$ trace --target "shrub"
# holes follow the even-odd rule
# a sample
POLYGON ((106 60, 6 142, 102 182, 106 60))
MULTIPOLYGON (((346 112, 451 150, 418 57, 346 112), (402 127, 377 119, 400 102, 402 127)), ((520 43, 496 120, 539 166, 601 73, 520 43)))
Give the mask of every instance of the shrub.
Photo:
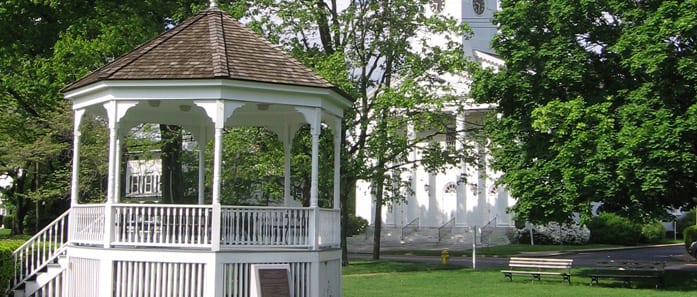
MULTIPOLYGON (((590 231, 586 227, 575 224, 565 224, 560 227, 558 223, 553 222, 546 225, 539 225, 533 227, 534 240, 535 244, 573 244, 580 245, 588 242, 590 235, 590 231)), ((530 242, 530 231, 527 227, 523 229, 519 229, 516 234, 516 240, 520 243, 526 243, 530 242)))
POLYGON ((662 223, 658 221, 653 221, 655 222, 650 222, 645 224, 641 226, 642 241, 648 243, 657 243, 661 241, 665 236, 665 228, 662 223))
POLYGON ((0 242, 0 294, 7 291, 10 281, 13 277, 14 271, 14 262, 12 254, 14 250, 20 247, 24 242, 19 240, 4 240, 0 242))
POLYGON ((13 215, 7 215, 5 216, 4 216, 2 224, 4 225, 4 228, 11 229, 12 229, 14 217, 13 215))
POLYGON ((346 236, 349 237, 355 235, 364 233, 368 226, 368 221, 365 219, 361 217, 353 215, 354 214, 349 214, 348 221, 348 226, 346 226, 346 236))
POLYGON ((683 234, 685 249, 687 250, 692 242, 697 241, 697 225, 693 225, 683 229, 683 234))
POLYGON ((588 226, 591 231, 591 242, 595 243, 616 244, 629 244, 652 243, 660 242, 665 237, 665 229, 661 223, 657 221, 653 221, 645 224, 636 223, 624 217, 611 213, 602 213, 592 219, 588 226))
POLYGON ((590 240, 595 243, 618 244, 635 244, 641 241, 640 229, 635 226, 631 221, 626 218, 610 213, 602 213, 591 220, 588 225, 591 232, 590 240))
POLYGON ((685 228, 696 225, 695 218, 695 211, 694 209, 680 216, 676 219, 676 232, 682 232, 685 228))

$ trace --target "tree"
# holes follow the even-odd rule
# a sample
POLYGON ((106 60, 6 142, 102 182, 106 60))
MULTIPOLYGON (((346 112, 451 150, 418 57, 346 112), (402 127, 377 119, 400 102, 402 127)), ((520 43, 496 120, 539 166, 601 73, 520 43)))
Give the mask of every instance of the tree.
POLYGON ((696 201, 695 167, 697 160, 695 136, 696 75, 693 70, 697 59, 695 44, 697 33, 693 25, 697 19, 695 1, 624 1, 614 0, 570 2, 554 0, 542 1, 521 1, 503 0, 495 21, 500 24, 500 32, 492 45, 507 65, 498 71, 480 70, 475 73, 472 94, 477 100, 499 103, 500 119, 490 120, 488 132, 492 140, 493 167, 503 172, 500 180, 519 201, 512 209, 519 218, 538 223, 570 221, 574 213, 580 213, 584 221, 590 217, 591 202, 602 202, 602 210, 620 214, 639 221, 665 217, 667 209, 693 206, 696 201))
MULTIPOLYGON (((393 190, 383 191, 394 185, 392 178, 399 178, 398 170, 410 164, 429 163, 434 170, 442 169, 447 163, 457 163, 465 153, 434 146, 424 150, 424 159, 408 160, 409 152, 419 149, 417 144, 427 142, 439 133, 444 133, 447 118, 441 111, 442 106, 448 104, 458 105, 458 96, 439 96, 437 92, 449 89, 447 83, 438 83, 437 76, 446 73, 456 73, 464 69, 465 63, 462 49, 456 41, 464 35, 466 28, 455 20, 427 13, 428 1, 375 0, 351 1, 342 6, 335 1, 259 1, 249 8, 247 18, 251 27, 278 43, 302 62, 311 67, 356 99, 354 107, 344 118, 342 162, 342 225, 347 226, 349 198, 358 179, 370 180, 376 190, 376 210, 373 258, 379 259, 381 211, 382 204, 401 200, 400 191, 393 190), (433 129, 433 133, 419 139, 408 138, 406 127, 411 124, 418 130, 433 129), (433 34, 454 38, 442 44, 432 44, 428 41, 433 34)), ((346 252, 345 237, 343 233, 342 247, 346 252)))
MULTIPOLYGON (((123 1, 119 2, 101 1, 27 1, 11 0, 0 2, 0 107, 4 111, 0 115, 0 173, 13 177, 13 184, 6 192, 6 198, 16 212, 13 233, 23 233, 25 216, 30 215, 29 227, 42 227, 37 222, 58 214, 67 208, 72 152, 72 112, 60 93, 60 89, 152 37, 179 20, 176 16, 187 16, 194 8, 206 5, 205 1, 123 1), (43 207, 48 212, 35 219, 43 207)), ((81 196, 87 199, 102 198, 105 172, 104 133, 85 129, 83 141, 83 169, 80 188, 81 196), (97 169, 88 174, 85 169, 97 169), (95 148, 93 144, 102 146, 95 148)), ((85 126, 99 126, 100 122, 87 119, 85 126)))

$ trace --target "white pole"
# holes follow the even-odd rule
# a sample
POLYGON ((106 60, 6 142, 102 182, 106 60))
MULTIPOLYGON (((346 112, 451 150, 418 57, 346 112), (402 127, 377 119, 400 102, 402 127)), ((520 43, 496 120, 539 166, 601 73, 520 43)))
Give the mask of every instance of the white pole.
POLYGON ((472 250, 472 269, 475 270, 476 268, 476 250, 477 232, 478 228, 475 224, 474 229, 473 235, 472 250))

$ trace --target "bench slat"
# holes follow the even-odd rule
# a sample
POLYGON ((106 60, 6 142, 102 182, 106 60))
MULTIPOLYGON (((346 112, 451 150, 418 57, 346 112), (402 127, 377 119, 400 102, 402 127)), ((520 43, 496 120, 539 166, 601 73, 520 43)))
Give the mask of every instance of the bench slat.
POLYGON ((509 260, 509 270, 501 270, 505 277, 512 281, 512 275, 515 274, 517 275, 524 274, 532 275, 533 279, 539 280, 541 276, 561 276, 564 281, 568 281, 570 285, 571 270, 573 259, 561 259, 539 258, 512 257, 509 260), (561 270, 567 270, 565 271, 559 271, 561 270))

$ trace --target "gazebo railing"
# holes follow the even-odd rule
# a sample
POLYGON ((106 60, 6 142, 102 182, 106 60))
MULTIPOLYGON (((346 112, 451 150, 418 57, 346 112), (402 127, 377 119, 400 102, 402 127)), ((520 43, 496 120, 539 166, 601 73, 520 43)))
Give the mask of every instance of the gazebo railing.
POLYGON ((213 209, 212 205, 108 204, 74 206, 70 217, 70 243, 81 245, 101 245, 128 246, 207 249, 213 248, 211 232, 219 224, 221 249, 228 249, 257 247, 280 248, 315 248, 338 247, 340 242, 339 210, 298 207, 267 207, 221 206, 220 222, 214 222, 213 209), (113 223, 109 224, 105 221, 105 209, 110 209, 113 223), (111 234, 108 240, 104 234, 111 234), (318 221, 315 229, 313 222, 318 221))
POLYGON ((87 204, 85 205, 76 205, 71 208, 69 235, 70 241, 86 244, 100 244, 104 242, 105 227, 104 212, 104 204, 87 204))
POLYGON ((115 226, 113 244, 118 245, 160 246, 209 247, 211 243, 212 209, 209 205, 145 205, 117 204, 113 206, 115 226))
POLYGON ((340 221, 340 211, 336 209, 319 209, 319 223, 318 242, 319 246, 324 247, 337 247, 340 243, 340 224, 337 223, 340 221))
POLYGON ((248 246, 269 246, 304 247, 309 246, 309 226, 311 209, 307 208, 273 207, 237 207, 223 207, 221 215, 221 247, 248 246))

